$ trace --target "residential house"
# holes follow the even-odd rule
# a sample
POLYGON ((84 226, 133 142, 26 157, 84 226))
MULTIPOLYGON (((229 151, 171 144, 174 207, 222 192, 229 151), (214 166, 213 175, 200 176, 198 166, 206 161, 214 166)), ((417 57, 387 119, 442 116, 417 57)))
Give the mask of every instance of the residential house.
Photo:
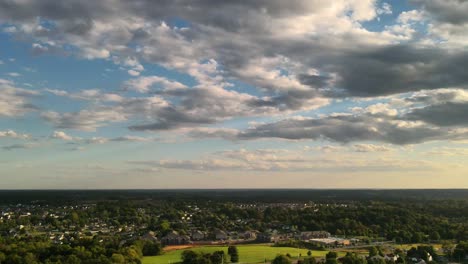
POLYGON ((257 241, 262 242, 270 243, 274 243, 280 241, 282 237, 275 232, 264 232, 257 235, 257 241))
POLYGON ((191 236, 192 240, 196 241, 200 241, 205 239, 206 235, 204 232, 197 230, 195 231, 193 231, 191 236))
POLYGON ((162 238, 161 241, 164 245, 181 245, 190 243, 190 237, 185 235, 181 235, 176 231, 171 231, 171 232, 162 238))
POLYGON ((244 231, 243 238, 245 239, 249 239, 247 240, 253 239, 253 240, 257 238, 257 236, 258 232, 256 231, 246 231, 245 233, 244 231))
POLYGON ((151 231, 148 232, 142 236, 141 237, 142 241, 143 240, 154 242, 157 242, 158 240, 155 234, 155 232, 151 231))
POLYGON ((328 238, 332 235, 329 232, 325 231, 308 231, 304 232, 301 232, 299 236, 300 239, 302 240, 319 239, 328 238))
POLYGON ((396 262, 398 260, 398 256, 394 254, 388 254, 384 256, 384 257, 386 261, 392 261, 396 262))
POLYGON ((228 238, 228 236, 226 232, 222 230, 218 230, 220 229, 216 230, 215 229, 214 235, 216 240, 227 240, 228 238))

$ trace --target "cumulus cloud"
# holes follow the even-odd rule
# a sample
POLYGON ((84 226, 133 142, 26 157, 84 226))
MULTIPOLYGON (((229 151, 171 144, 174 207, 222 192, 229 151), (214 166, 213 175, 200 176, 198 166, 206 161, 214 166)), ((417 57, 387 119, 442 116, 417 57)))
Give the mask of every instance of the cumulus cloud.
POLYGON ((268 138, 276 138, 293 140, 308 139, 333 141, 343 143, 347 143, 355 141, 376 141, 400 145, 421 143, 427 141, 453 139, 467 136, 466 132, 461 132, 445 128, 435 126, 421 122, 413 122, 397 119, 390 118, 386 119, 373 117, 368 115, 343 115, 339 116, 330 116, 322 118, 308 118, 300 120, 294 119, 287 119, 272 123, 264 124, 252 127, 238 134, 238 138, 245 139, 268 138))
MULTIPOLYGON (((375 141, 396 144, 410 144, 433 140, 460 138, 465 135, 452 129, 466 126, 466 101, 468 54, 466 50, 467 20, 462 16, 467 4, 461 1, 412 0, 417 9, 403 11, 394 22, 380 31, 367 30, 365 23, 394 12, 389 4, 372 0, 304 1, 219 2, 205 1, 164 1, 156 3, 145 1, 115 1, 112 5, 74 1, 58 4, 47 0, 38 2, 9 2, 0 9, 0 22, 8 25, 8 33, 30 42, 37 53, 64 51, 81 58, 110 60, 132 76, 123 86, 121 93, 106 93, 95 88, 73 92, 63 90, 45 89, 51 94, 89 102, 86 108, 72 112, 45 111, 40 115, 56 129, 73 129, 91 131, 115 123, 125 123, 131 130, 144 131, 184 130, 193 138, 218 137, 233 140, 266 138, 327 140, 343 143, 359 141, 375 141), (347 114, 293 118, 292 115, 326 106, 335 99, 357 98, 372 99, 393 96, 409 96, 399 100, 400 106, 387 102, 354 108, 347 114), (219 128, 220 123, 233 119, 269 116, 274 120, 242 130, 219 128), (143 76, 145 63, 158 65, 185 77, 183 82, 164 76, 143 76), (169 23, 175 17, 181 20, 183 26, 169 23)), ((11 82, 4 80, 0 83, 0 116, 19 116, 36 108, 29 101, 35 92, 14 87, 11 82)))
POLYGON ((464 103, 454 103, 453 102, 441 104, 428 106, 412 110, 411 112, 406 115, 406 118, 413 120, 418 120, 433 124, 439 126, 462 126, 464 127, 468 125, 468 102, 464 103))
POLYGON ((67 141, 71 141, 75 139, 75 138, 69 135, 62 131, 54 131, 52 135, 50 136, 55 139, 59 139, 67 141))
MULTIPOLYGON (((324 73, 319 76, 325 78, 336 73, 341 81, 336 86, 344 89, 354 96, 365 96, 373 90, 355 91, 359 85, 346 70, 351 65, 362 66, 355 71, 382 64, 382 68, 367 72, 368 80, 404 74, 395 70, 402 64, 384 58, 374 61, 359 60, 360 57, 370 57, 377 53, 393 52, 392 48, 381 47, 398 41, 399 37, 387 32, 383 34, 366 30, 360 23, 375 19, 378 13, 388 13, 392 10, 386 2, 379 8, 374 0, 359 1, 341 0, 332 4, 319 1, 295 1, 285 4, 278 1, 267 1, 260 3, 219 3, 214 5, 209 1, 200 1, 196 3, 172 2, 154 3, 117 1, 112 8, 108 6, 74 2, 70 5, 75 8, 75 13, 67 18, 57 13, 70 13, 69 6, 57 5, 52 12, 46 9, 48 3, 22 5, 11 3, 4 8, 0 18, 16 26, 19 32, 41 42, 53 40, 54 45, 62 46, 75 45, 80 56, 87 58, 112 58, 116 63, 130 68, 129 73, 136 76, 143 68, 138 60, 144 60, 182 71, 192 76, 201 83, 206 79, 206 61, 214 60, 223 68, 215 71, 211 77, 233 76, 265 90, 306 90, 307 83, 301 83, 299 76, 315 71, 324 73), (191 23, 189 27, 172 27, 162 22, 176 16, 191 23), (54 21, 53 26, 47 27, 38 18, 54 21), (367 53, 355 54, 364 47, 367 53), (383 75, 386 65, 391 71, 383 75), (349 49, 351 41, 356 48, 349 49), (342 67, 343 58, 347 63, 342 67)), ((418 65, 419 59, 412 57, 404 64, 409 67, 418 65)), ((385 93, 399 93, 398 87, 393 90, 381 91, 385 93)), ((430 54, 430 50, 420 51, 426 56, 430 54)), ((309 99, 315 95, 316 91, 309 94, 309 99)))
POLYGON ((0 138, 5 138, 22 139, 28 139, 32 137, 28 134, 24 134, 18 133, 12 130, 8 130, 4 131, 0 131, 0 138))
POLYGON ((64 90, 52 89, 47 88, 43 90, 54 95, 63 97, 67 97, 71 99, 80 100, 92 101, 111 102, 119 102, 125 100, 121 95, 114 93, 104 93, 98 89, 86 89, 71 93, 64 90))
POLYGON ((94 111, 88 110, 83 110, 78 112, 68 113, 60 113, 52 111, 43 112, 41 115, 44 119, 54 125, 54 127, 61 129, 74 129, 88 131, 95 131, 97 128, 113 122, 119 122, 123 121, 127 119, 125 115, 112 109, 107 109, 98 109, 94 111))
POLYGON ((140 92, 149 92, 152 87, 157 85, 161 87, 163 89, 175 89, 188 88, 183 84, 181 83, 176 81, 168 80, 167 78, 158 76, 145 76, 136 79, 132 79, 128 81, 127 81, 125 86, 129 89, 134 90, 140 92))
POLYGON ((14 83, 8 80, 0 79, 0 116, 12 117, 24 115, 26 113, 32 111, 37 110, 36 106, 32 104, 31 100, 40 94, 36 91, 29 90, 16 87, 14 83))

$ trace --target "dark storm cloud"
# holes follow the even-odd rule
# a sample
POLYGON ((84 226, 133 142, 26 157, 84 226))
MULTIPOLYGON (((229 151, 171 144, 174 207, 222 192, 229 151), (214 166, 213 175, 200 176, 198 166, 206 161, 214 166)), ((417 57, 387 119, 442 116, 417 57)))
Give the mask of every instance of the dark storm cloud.
POLYGON ((377 49, 353 52, 336 59, 336 64, 329 65, 330 70, 338 72, 339 80, 336 86, 342 90, 340 95, 345 96, 370 97, 376 96, 389 95, 425 89, 434 89, 448 87, 468 87, 468 74, 465 69, 468 67, 468 52, 451 52, 436 48, 419 48, 409 45, 396 45, 377 49))
POLYGON ((324 76, 315 75, 301 74, 298 79, 300 80, 300 82, 306 85, 313 87, 322 88, 328 85, 328 83, 331 79, 330 77, 324 76))
POLYGON ((412 120, 419 120, 439 126, 461 126, 463 127, 468 125, 468 103, 453 103, 449 102, 451 103, 447 103, 436 105, 432 105, 421 108, 416 109, 411 112, 407 114, 406 118, 412 120))

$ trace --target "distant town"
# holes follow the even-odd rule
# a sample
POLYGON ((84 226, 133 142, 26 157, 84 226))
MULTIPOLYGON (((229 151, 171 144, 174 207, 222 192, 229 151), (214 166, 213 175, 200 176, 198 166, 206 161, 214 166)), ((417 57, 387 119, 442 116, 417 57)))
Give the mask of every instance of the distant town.
POLYGON ((468 202, 464 200, 440 200, 436 203, 421 199, 395 202, 391 197, 367 202, 356 199, 329 198, 305 201, 300 197, 293 202, 278 202, 272 193, 271 201, 258 200, 246 202, 235 197, 218 198, 212 194, 207 197, 189 193, 182 197, 171 196, 142 198, 146 195, 129 192, 111 200, 104 194, 96 194, 91 200, 82 197, 67 198, 67 194, 59 199, 50 198, 26 201, 23 196, 18 203, 4 203, 0 205, 0 263, 24 263, 25 258, 32 263, 77 263, 200 263, 192 259, 211 259, 209 263, 216 263, 218 258, 224 263, 231 261, 228 249, 235 248, 239 263, 274 263, 275 258, 283 257, 292 263, 329 262, 333 259, 346 264, 349 258, 356 262, 375 263, 462 263, 467 261, 467 218, 468 202), (27 252, 17 247, 32 247, 39 252, 27 252), (257 252, 262 256, 254 256, 252 252, 257 252), (45 248, 50 255, 44 254, 45 248))

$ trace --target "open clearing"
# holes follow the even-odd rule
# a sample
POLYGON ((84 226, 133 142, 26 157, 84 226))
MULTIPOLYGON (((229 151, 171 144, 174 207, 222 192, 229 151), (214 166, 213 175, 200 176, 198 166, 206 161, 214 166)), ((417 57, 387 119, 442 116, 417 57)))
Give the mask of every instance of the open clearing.
MULTIPOLYGON (((273 247, 269 245, 255 244, 257 245, 237 245, 238 250, 241 263, 263 263, 266 259, 267 261, 271 260, 279 254, 285 254, 289 253, 293 258, 298 258, 300 253, 303 256, 307 256, 308 250, 289 247, 273 247)), ((185 249, 181 249, 179 250, 171 250, 160 256, 148 257, 143 257, 143 264, 155 264, 176 263, 181 261, 181 254, 185 249)), ((216 251, 223 250, 227 253, 227 246, 199 246, 191 248, 192 250, 209 253, 216 251)), ((324 257, 329 251, 322 251, 312 250, 312 256, 317 257, 324 257)), ((339 256, 343 256, 345 252, 338 252, 339 256)))

